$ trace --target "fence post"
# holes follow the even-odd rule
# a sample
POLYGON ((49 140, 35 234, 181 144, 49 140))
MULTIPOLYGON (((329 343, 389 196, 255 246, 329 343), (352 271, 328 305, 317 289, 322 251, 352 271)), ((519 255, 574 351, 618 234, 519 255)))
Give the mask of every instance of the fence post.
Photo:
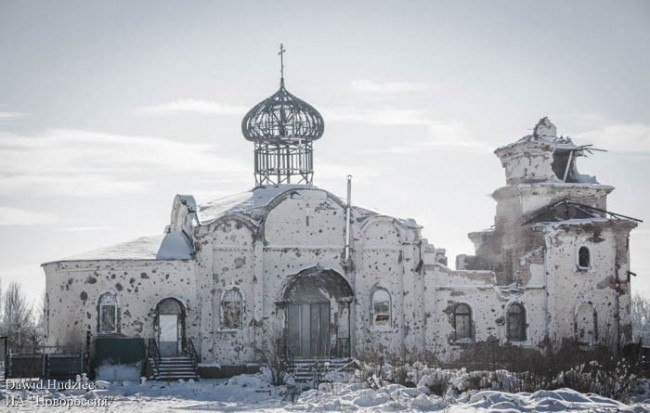
POLYGON ((8 353, 8 340, 6 336, 5 337, 1 337, 3 344, 2 358, 3 370, 3 380, 7 381, 6 380, 8 377, 9 362, 8 353))

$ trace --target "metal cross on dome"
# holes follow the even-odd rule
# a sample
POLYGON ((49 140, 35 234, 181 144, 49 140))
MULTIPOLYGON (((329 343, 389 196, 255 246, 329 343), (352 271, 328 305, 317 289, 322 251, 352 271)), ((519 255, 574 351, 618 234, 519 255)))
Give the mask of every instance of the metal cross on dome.
POLYGON ((281 42, 280 46, 280 50, 278 53, 279 57, 280 55, 281 63, 281 78, 282 80, 284 76, 283 74, 284 68, 283 55, 286 51, 286 50, 281 42))

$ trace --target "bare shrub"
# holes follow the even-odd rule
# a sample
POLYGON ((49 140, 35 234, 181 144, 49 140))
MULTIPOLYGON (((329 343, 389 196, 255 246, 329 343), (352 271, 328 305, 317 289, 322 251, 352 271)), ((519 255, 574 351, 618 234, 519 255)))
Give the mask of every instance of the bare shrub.
POLYGON ((449 386, 449 381, 447 377, 441 376, 433 376, 426 387, 431 391, 431 393, 439 396, 444 397, 448 390, 449 386))
POLYGON ((365 349, 359 354, 358 363, 358 368, 355 374, 356 374, 357 378, 368 383, 373 387, 379 386, 383 380, 383 374, 382 367, 385 361, 382 349, 374 346, 365 349))
POLYGON ((408 360, 392 357, 388 363, 377 348, 371 348, 365 351, 359 365, 358 377, 369 382, 371 386, 378 387, 387 383, 395 383, 407 386, 426 386, 433 393, 444 397, 451 393, 457 394, 470 390, 481 390, 488 389, 509 392, 530 392, 568 387, 580 392, 595 393, 625 402, 633 391, 637 377, 641 375, 645 361, 640 353, 640 346, 630 347, 622 353, 625 357, 617 356, 605 347, 586 347, 571 341, 565 341, 558 351, 545 356, 538 352, 533 353, 528 349, 519 349, 513 346, 497 350, 493 360, 500 360, 510 351, 509 369, 479 370, 468 371, 464 368, 460 369, 443 369, 437 366, 435 361, 424 362, 422 356, 416 353, 409 356, 408 360))
POLYGON ((277 338, 270 338, 263 346, 257 347, 254 349, 261 354, 270 373, 270 381, 272 385, 277 386, 285 384, 288 377, 290 364, 286 357, 286 353, 283 349, 282 340, 277 338))

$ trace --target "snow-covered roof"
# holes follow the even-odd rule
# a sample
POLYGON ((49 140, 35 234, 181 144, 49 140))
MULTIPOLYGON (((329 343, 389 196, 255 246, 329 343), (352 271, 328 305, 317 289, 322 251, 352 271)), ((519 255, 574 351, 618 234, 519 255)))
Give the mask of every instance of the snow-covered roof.
MULTIPOLYGON (((199 225, 207 225, 227 215, 239 215, 255 225, 259 225, 268 212, 268 206, 277 198, 284 193, 296 190, 316 190, 325 192, 341 203, 340 199, 326 191, 310 186, 288 184, 275 186, 260 186, 246 192, 226 197, 203 204, 198 206, 191 195, 176 195, 180 202, 187 206, 191 214, 196 214, 199 225)), ((129 260, 159 260, 190 259, 194 258, 193 246, 184 232, 173 231, 155 236, 141 237, 134 240, 86 252, 54 261, 129 260)), ((406 227, 419 228, 415 220, 394 218, 398 222, 406 227)), ((358 207, 352 207, 357 211, 367 216, 382 215, 377 212, 358 207)))
MULTIPOLYGON (((205 204, 198 205, 196 211, 198 219, 200 225, 207 225, 226 215, 240 214, 258 223, 265 216, 267 211, 266 207, 270 205, 276 198, 286 192, 297 190, 316 190, 325 192, 340 202, 343 203, 338 197, 322 189, 312 186, 284 184, 275 186, 260 186, 246 192, 212 201, 205 204)), ((394 218, 398 223, 410 228, 417 228, 419 227, 413 218, 406 219, 394 218)), ((379 212, 374 210, 356 205, 352 208, 357 211, 362 211, 364 215, 384 215, 379 212)))
POLYGON ((67 257, 56 261, 78 261, 101 260, 158 260, 189 259, 193 259, 193 249, 186 236, 181 233, 168 233, 161 235, 142 237, 129 241, 67 257))
POLYGON ((242 213, 250 214, 252 211, 260 210, 270 204, 276 197, 285 192, 297 189, 319 189, 314 187, 306 187, 303 185, 290 185, 269 186, 261 186, 246 192, 218 199, 198 206, 196 211, 200 224, 204 225, 213 222, 223 216, 231 214, 242 213))

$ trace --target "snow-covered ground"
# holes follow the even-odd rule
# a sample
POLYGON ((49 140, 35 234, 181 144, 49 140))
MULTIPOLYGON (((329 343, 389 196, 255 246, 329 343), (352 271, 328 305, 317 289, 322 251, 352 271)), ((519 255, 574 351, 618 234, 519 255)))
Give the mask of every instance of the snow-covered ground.
POLYGON ((76 411, 140 412, 199 411, 279 412, 294 411, 351 411, 366 412, 389 411, 438 411, 453 412, 480 411, 503 412, 547 412, 570 411, 610 412, 650 412, 650 400, 641 395, 634 404, 626 404, 596 395, 579 393, 569 389, 512 394, 498 391, 468 391, 454 397, 443 398, 430 394, 427 387, 408 388, 397 384, 390 384, 373 390, 364 382, 321 384, 318 390, 309 390, 301 393, 293 403, 286 387, 272 387, 259 375, 241 375, 230 379, 189 382, 168 382, 146 381, 142 383, 127 382, 113 383, 98 381, 91 384, 95 389, 58 390, 36 389, 8 389, 11 385, 3 386, 0 390, 0 410, 37 412, 76 411))

